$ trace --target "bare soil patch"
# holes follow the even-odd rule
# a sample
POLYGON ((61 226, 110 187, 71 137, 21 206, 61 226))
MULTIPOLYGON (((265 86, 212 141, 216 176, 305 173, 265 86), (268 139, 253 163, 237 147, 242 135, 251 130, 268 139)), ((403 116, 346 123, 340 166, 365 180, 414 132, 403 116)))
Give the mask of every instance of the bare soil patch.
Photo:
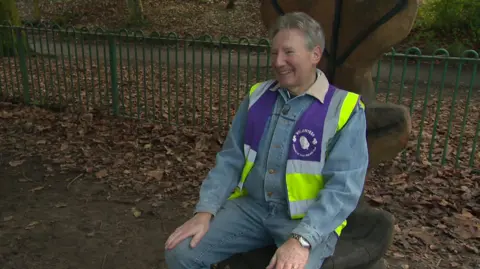
POLYGON ((2 176, 0 182, 0 263, 4 269, 29 268, 35 269, 52 268, 165 268, 163 264, 163 243, 168 235, 182 219, 185 219, 187 212, 172 209, 179 203, 174 201, 158 201, 155 207, 142 200, 143 196, 139 194, 125 191, 120 192, 97 180, 92 181, 85 175, 64 171, 58 165, 52 164, 39 156, 23 156, 16 152, 7 152, 2 148, 0 172, 2 176), (141 216, 135 217, 136 212, 141 212, 141 216))

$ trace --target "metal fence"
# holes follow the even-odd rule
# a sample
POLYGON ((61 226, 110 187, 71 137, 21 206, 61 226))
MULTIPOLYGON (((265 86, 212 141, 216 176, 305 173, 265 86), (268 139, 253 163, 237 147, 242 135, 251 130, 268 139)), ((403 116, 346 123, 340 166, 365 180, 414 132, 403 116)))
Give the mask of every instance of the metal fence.
MULTIPOLYGON (((100 29, 95 30, 53 27, 14 26, 0 26, 0 53, 5 55, 14 51, 13 56, 0 58, 0 98, 59 109, 72 109, 86 112, 95 110, 110 111, 113 115, 155 121, 160 123, 226 129, 230 122, 240 101, 253 83, 269 78, 269 42, 264 39, 253 42, 245 38, 236 40, 226 37, 215 40, 211 36, 195 37, 188 35, 181 38, 174 33, 165 34, 122 31, 111 32, 100 29), (14 43, 13 50, 9 47, 10 43, 14 43)), ((385 55, 372 70, 378 100, 406 105, 410 109, 414 131, 408 147, 402 156, 426 162, 476 168, 480 168, 480 154, 476 149, 480 126, 480 111, 476 103, 480 99, 477 68, 480 61, 478 53, 472 50, 465 51, 461 57, 452 57, 445 49, 439 49, 432 55, 423 55, 419 49, 411 48, 402 53, 393 50, 385 55)))

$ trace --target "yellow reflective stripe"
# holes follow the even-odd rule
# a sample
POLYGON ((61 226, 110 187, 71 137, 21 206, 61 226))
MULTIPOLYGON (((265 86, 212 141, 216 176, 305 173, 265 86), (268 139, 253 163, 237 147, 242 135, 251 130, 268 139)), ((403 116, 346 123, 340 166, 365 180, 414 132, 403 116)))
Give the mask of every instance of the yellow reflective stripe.
POLYGON ((335 229, 335 231, 339 237, 341 235, 342 231, 346 226, 347 224, 347 220, 343 221, 345 222, 341 222, 343 223, 335 229))
POLYGON ((244 167, 242 171, 241 179, 238 185, 241 189, 243 187, 243 183, 244 183, 249 173, 253 167, 254 163, 247 160, 245 163, 244 167))
POLYGON ((248 150, 247 152, 246 161, 242 171, 241 179, 238 185, 238 187, 242 188, 245 181, 248 175, 254 164, 257 153, 255 150, 251 149, 248 145, 244 145, 244 148, 248 150))
POLYGON ((263 83, 261 82, 259 82, 255 84, 250 88, 249 95, 252 95, 255 90, 263 83))
MULTIPOLYGON (((305 217, 307 210, 308 212, 308 207, 316 201, 312 199, 312 200, 299 201, 295 202, 291 202, 289 206, 290 210, 291 218, 294 219, 301 219, 305 217)), ((347 220, 344 220, 341 225, 340 225, 335 229, 335 233, 339 236, 341 235, 342 231, 346 226, 347 224, 347 220)))
POLYGON ((347 122, 350 117, 359 98, 359 95, 351 92, 348 92, 343 102, 341 107, 340 112, 337 128, 337 131, 341 130, 347 122))
POLYGON ((294 173, 290 174, 286 174, 286 182, 289 202, 293 202, 311 199, 315 199, 317 196, 319 191, 324 188, 324 183, 322 175, 318 174, 307 174, 294 173))
POLYGON ((229 200, 244 196, 248 194, 247 190, 243 188, 243 185, 246 179, 254 164, 254 163, 247 160, 243 168, 242 175, 241 179, 239 183, 232 194, 230 196, 228 199, 229 200))
POLYGON ((237 187, 233 193, 229 196, 228 200, 230 200, 244 196, 246 196, 248 193, 246 189, 241 189, 237 187))
POLYGON ((291 213, 291 219, 300 219, 305 218, 303 217, 307 214, 303 213, 299 214, 295 214, 295 215, 291 213))
POLYGON ((361 100, 359 100, 359 103, 362 109, 365 109, 365 105, 363 101, 361 100))
POLYGON ((231 195, 230 194, 229 200, 244 196, 248 194, 247 190, 243 188, 244 182, 245 182, 248 175, 253 167, 255 159, 257 152, 254 150, 250 148, 250 146, 245 144, 244 149, 246 153, 246 159, 245 164, 242 171, 241 179, 234 191, 231 195))

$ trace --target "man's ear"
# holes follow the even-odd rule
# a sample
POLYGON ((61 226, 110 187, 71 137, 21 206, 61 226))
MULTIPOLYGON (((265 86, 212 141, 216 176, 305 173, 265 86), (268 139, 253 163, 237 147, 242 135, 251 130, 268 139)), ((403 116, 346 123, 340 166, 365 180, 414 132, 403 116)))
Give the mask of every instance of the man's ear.
POLYGON ((314 47, 312 51, 312 62, 315 66, 316 65, 320 62, 321 58, 322 55, 320 45, 319 47, 318 45, 314 47))

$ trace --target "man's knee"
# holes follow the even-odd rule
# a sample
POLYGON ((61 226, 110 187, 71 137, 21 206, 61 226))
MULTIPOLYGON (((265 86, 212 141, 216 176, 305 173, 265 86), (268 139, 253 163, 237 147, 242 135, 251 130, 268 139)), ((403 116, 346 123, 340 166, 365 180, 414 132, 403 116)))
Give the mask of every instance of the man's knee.
POLYGON ((194 248, 191 248, 190 245, 191 238, 187 238, 181 242, 174 248, 170 250, 165 250, 165 260, 167 265, 169 269, 187 269, 204 268, 201 258, 201 250, 198 245, 194 248))

